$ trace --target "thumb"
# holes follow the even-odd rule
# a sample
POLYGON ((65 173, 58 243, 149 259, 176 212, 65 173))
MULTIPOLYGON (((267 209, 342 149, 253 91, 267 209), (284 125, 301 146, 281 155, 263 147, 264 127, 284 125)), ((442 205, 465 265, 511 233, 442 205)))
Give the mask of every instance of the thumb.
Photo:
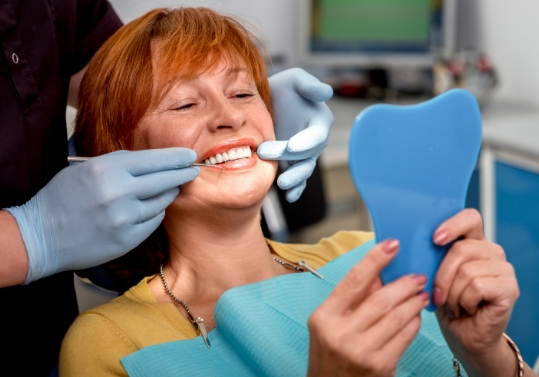
POLYGON ((301 69, 297 69, 293 78, 294 87, 298 93, 305 98, 311 101, 316 102, 324 102, 330 99, 333 94, 333 90, 331 86, 327 84, 321 82, 315 77, 305 71, 301 69))

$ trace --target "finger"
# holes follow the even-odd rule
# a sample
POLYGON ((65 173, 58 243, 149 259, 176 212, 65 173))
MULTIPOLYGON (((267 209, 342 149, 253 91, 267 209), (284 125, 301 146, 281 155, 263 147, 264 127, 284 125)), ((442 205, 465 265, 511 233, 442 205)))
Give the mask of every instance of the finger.
POLYGON ((112 217, 111 222, 113 227, 133 227, 138 224, 146 222, 165 210, 174 200, 178 195, 180 191, 180 187, 174 187, 174 188, 148 199, 143 200, 139 200, 135 198, 126 198, 116 201, 109 206, 109 212, 112 217))
POLYGON ((370 252, 365 256, 363 260, 356 264, 351 270, 336 287, 320 308, 330 314, 339 316, 343 315, 351 309, 356 307, 358 303, 364 300, 372 284, 378 277, 381 271, 394 257, 398 251, 399 245, 398 240, 386 240, 374 246, 370 252))
MULTIPOLYGON (((354 328, 358 332, 366 331, 376 323, 383 319, 386 315, 392 317, 398 322, 397 325, 401 327, 405 324, 401 322, 409 320, 403 313, 390 314, 400 305, 407 300, 415 296, 425 287, 427 279, 425 275, 418 275, 410 276, 410 275, 401 278, 391 283, 386 285, 365 298, 357 307, 353 309, 347 317, 347 322, 350 322, 350 328, 354 328)), ((377 327, 383 331, 389 330, 377 327)))
POLYGON ((316 159, 327 145, 327 141, 311 149, 298 152, 292 152, 287 149, 288 141, 268 141, 259 145, 256 153, 259 158, 266 160, 279 160, 292 161, 303 160, 308 158, 312 158, 316 159))
POLYGON ((284 154, 288 152, 286 148, 288 141, 266 141, 259 145, 256 152, 257 156, 262 159, 269 160, 279 160, 284 154))
POLYGON ((163 220, 165 215, 165 210, 155 216, 143 222, 137 224, 133 226, 132 236, 133 244, 134 244, 133 248, 139 245, 143 241, 149 237, 157 228, 163 220))
POLYGON ((376 350, 383 349, 396 336, 404 329, 405 329, 410 322, 419 317, 421 310, 425 308, 429 302, 429 296, 427 292, 422 292, 419 294, 414 294, 403 301, 382 317, 373 325, 368 328, 364 333, 365 339, 371 339, 371 343, 372 349, 376 350))
POLYGON ((140 201, 139 208, 139 215, 135 223, 141 223, 149 220, 165 210, 174 200, 179 194, 181 190, 177 187, 174 188, 148 199, 140 201))
POLYGON ((112 158, 114 162, 119 164, 123 167, 133 176, 138 176, 146 174, 188 167, 196 161, 196 154, 193 150, 186 148, 164 148, 162 149, 157 149, 134 151, 127 153, 122 153, 111 155, 105 155, 95 158, 95 160, 102 158, 112 158))
POLYGON ((327 142, 334 119, 333 115, 328 107, 324 102, 320 104, 316 104, 315 113, 310 118, 305 129, 290 138, 287 148, 290 152, 299 152, 308 151, 312 149, 316 149, 318 146, 327 142))
POLYGON ((278 186, 283 190, 289 189, 302 183, 308 179, 311 175, 316 165, 316 161, 312 158, 308 158, 308 159, 301 161, 287 169, 285 172, 280 175, 277 181, 278 186))
POLYGON ((305 181, 300 184, 288 190, 287 191, 285 195, 286 199, 289 203, 293 203, 297 201, 303 192, 306 187, 306 181, 305 181))
POLYGON ((294 69, 294 75, 292 75, 293 81, 294 86, 296 90, 300 95, 309 100, 316 102, 324 102, 330 99, 333 94, 333 90, 331 86, 327 84, 321 82, 315 77, 305 71, 301 69, 294 69))
POLYGON ((460 305, 469 315, 474 316, 479 308, 487 304, 490 310, 495 310, 494 318, 499 318, 498 316, 505 314, 510 311, 519 295, 518 283, 514 277, 510 276, 504 276, 503 278, 487 276, 473 279, 463 292, 459 300, 460 305))
MULTIPOLYGON (((453 318, 457 318, 461 315, 460 310, 460 298, 467 287, 476 279, 484 277, 489 277, 498 278, 504 271, 504 262, 489 260, 474 260, 460 265, 453 282, 448 292, 446 304, 453 318)), ((470 314, 475 314, 475 309, 473 313, 467 312, 470 314)))
POLYGON ((461 237, 482 240, 484 239, 483 228, 483 223, 481 215, 476 209, 465 209, 463 210, 441 224, 434 233, 433 239, 436 244, 443 246, 461 237))
POLYGON ((200 168, 196 167, 190 168, 183 168, 172 170, 157 172, 136 177, 132 185, 132 189, 137 198, 142 200, 154 197, 175 187, 177 187, 191 181, 197 177, 200 172, 200 168))
POLYGON ((438 306, 443 304, 447 299, 447 295, 450 290, 460 266, 468 262, 475 260, 505 260, 505 254, 499 245, 486 241, 480 241, 473 239, 466 239, 454 243, 449 250, 443 260, 436 274, 434 284, 434 304, 438 306))

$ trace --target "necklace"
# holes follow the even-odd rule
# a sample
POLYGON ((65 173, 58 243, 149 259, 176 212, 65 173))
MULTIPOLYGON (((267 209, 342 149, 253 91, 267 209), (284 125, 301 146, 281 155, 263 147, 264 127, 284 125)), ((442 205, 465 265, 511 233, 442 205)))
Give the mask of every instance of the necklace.
POLYGON ((208 337, 207 331, 206 331, 203 318, 199 317, 194 318, 187 304, 183 301, 177 298, 170 290, 167 283, 163 270, 163 263, 160 267, 160 276, 163 283, 164 288, 167 294, 175 301, 184 307, 187 313, 189 318, 195 329, 199 330, 207 347, 210 348, 210 343, 208 337))
MULTIPOLYGON (((183 301, 177 298, 172 292, 169 288, 163 271, 163 263, 160 267, 160 275, 163 285, 165 292, 177 303, 183 306, 186 311, 189 318, 195 329, 199 331, 207 347, 210 348, 211 346, 208 338, 208 334, 205 327, 204 323, 204 319, 200 317, 195 318, 192 314, 188 305, 183 301)), ((316 270, 311 267, 305 262, 301 260, 296 265, 289 262, 284 261, 274 256, 273 255, 273 260, 282 265, 288 268, 291 268, 297 271, 303 272, 306 268, 308 270, 316 276, 322 279, 325 279, 316 270)))

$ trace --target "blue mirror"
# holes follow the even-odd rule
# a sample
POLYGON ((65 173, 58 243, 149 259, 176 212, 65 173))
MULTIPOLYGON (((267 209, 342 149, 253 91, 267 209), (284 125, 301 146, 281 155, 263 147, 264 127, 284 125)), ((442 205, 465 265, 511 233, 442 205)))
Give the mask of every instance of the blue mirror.
MULTIPOLYGON (((474 97, 467 90, 452 90, 422 104, 410 106, 376 105, 369 107, 356 118, 350 141, 349 166, 355 185, 370 211, 377 241, 392 238, 399 239, 401 250, 392 262, 382 273, 382 282, 388 283, 406 274, 425 274, 428 279, 426 290, 432 293, 435 274, 449 246, 443 247, 436 246, 432 241, 433 233, 441 223, 464 208, 468 185, 480 151, 482 126, 479 107, 474 97)), ((436 309, 431 303, 428 310, 436 309)))

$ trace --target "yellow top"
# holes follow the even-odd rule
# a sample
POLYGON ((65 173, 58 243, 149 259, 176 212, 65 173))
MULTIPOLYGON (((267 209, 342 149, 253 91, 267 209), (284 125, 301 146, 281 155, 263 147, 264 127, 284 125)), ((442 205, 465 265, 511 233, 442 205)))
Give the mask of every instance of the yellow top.
MULTIPOLYGON (((63 341, 60 357, 60 376, 76 377, 81 376, 128 376, 121 365, 120 359, 145 347, 170 341, 190 339, 198 336, 192 324, 184 318, 172 303, 161 303, 157 302, 148 285, 153 276, 144 279, 124 294, 108 303, 80 314, 68 331, 63 341)), ((284 244, 267 240, 267 242, 278 255, 289 261, 303 260, 313 268, 319 268, 335 258, 373 238, 373 233, 353 231, 354 232, 339 232, 329 238, 325 238, 315 245, 293 244, 284 244)))

